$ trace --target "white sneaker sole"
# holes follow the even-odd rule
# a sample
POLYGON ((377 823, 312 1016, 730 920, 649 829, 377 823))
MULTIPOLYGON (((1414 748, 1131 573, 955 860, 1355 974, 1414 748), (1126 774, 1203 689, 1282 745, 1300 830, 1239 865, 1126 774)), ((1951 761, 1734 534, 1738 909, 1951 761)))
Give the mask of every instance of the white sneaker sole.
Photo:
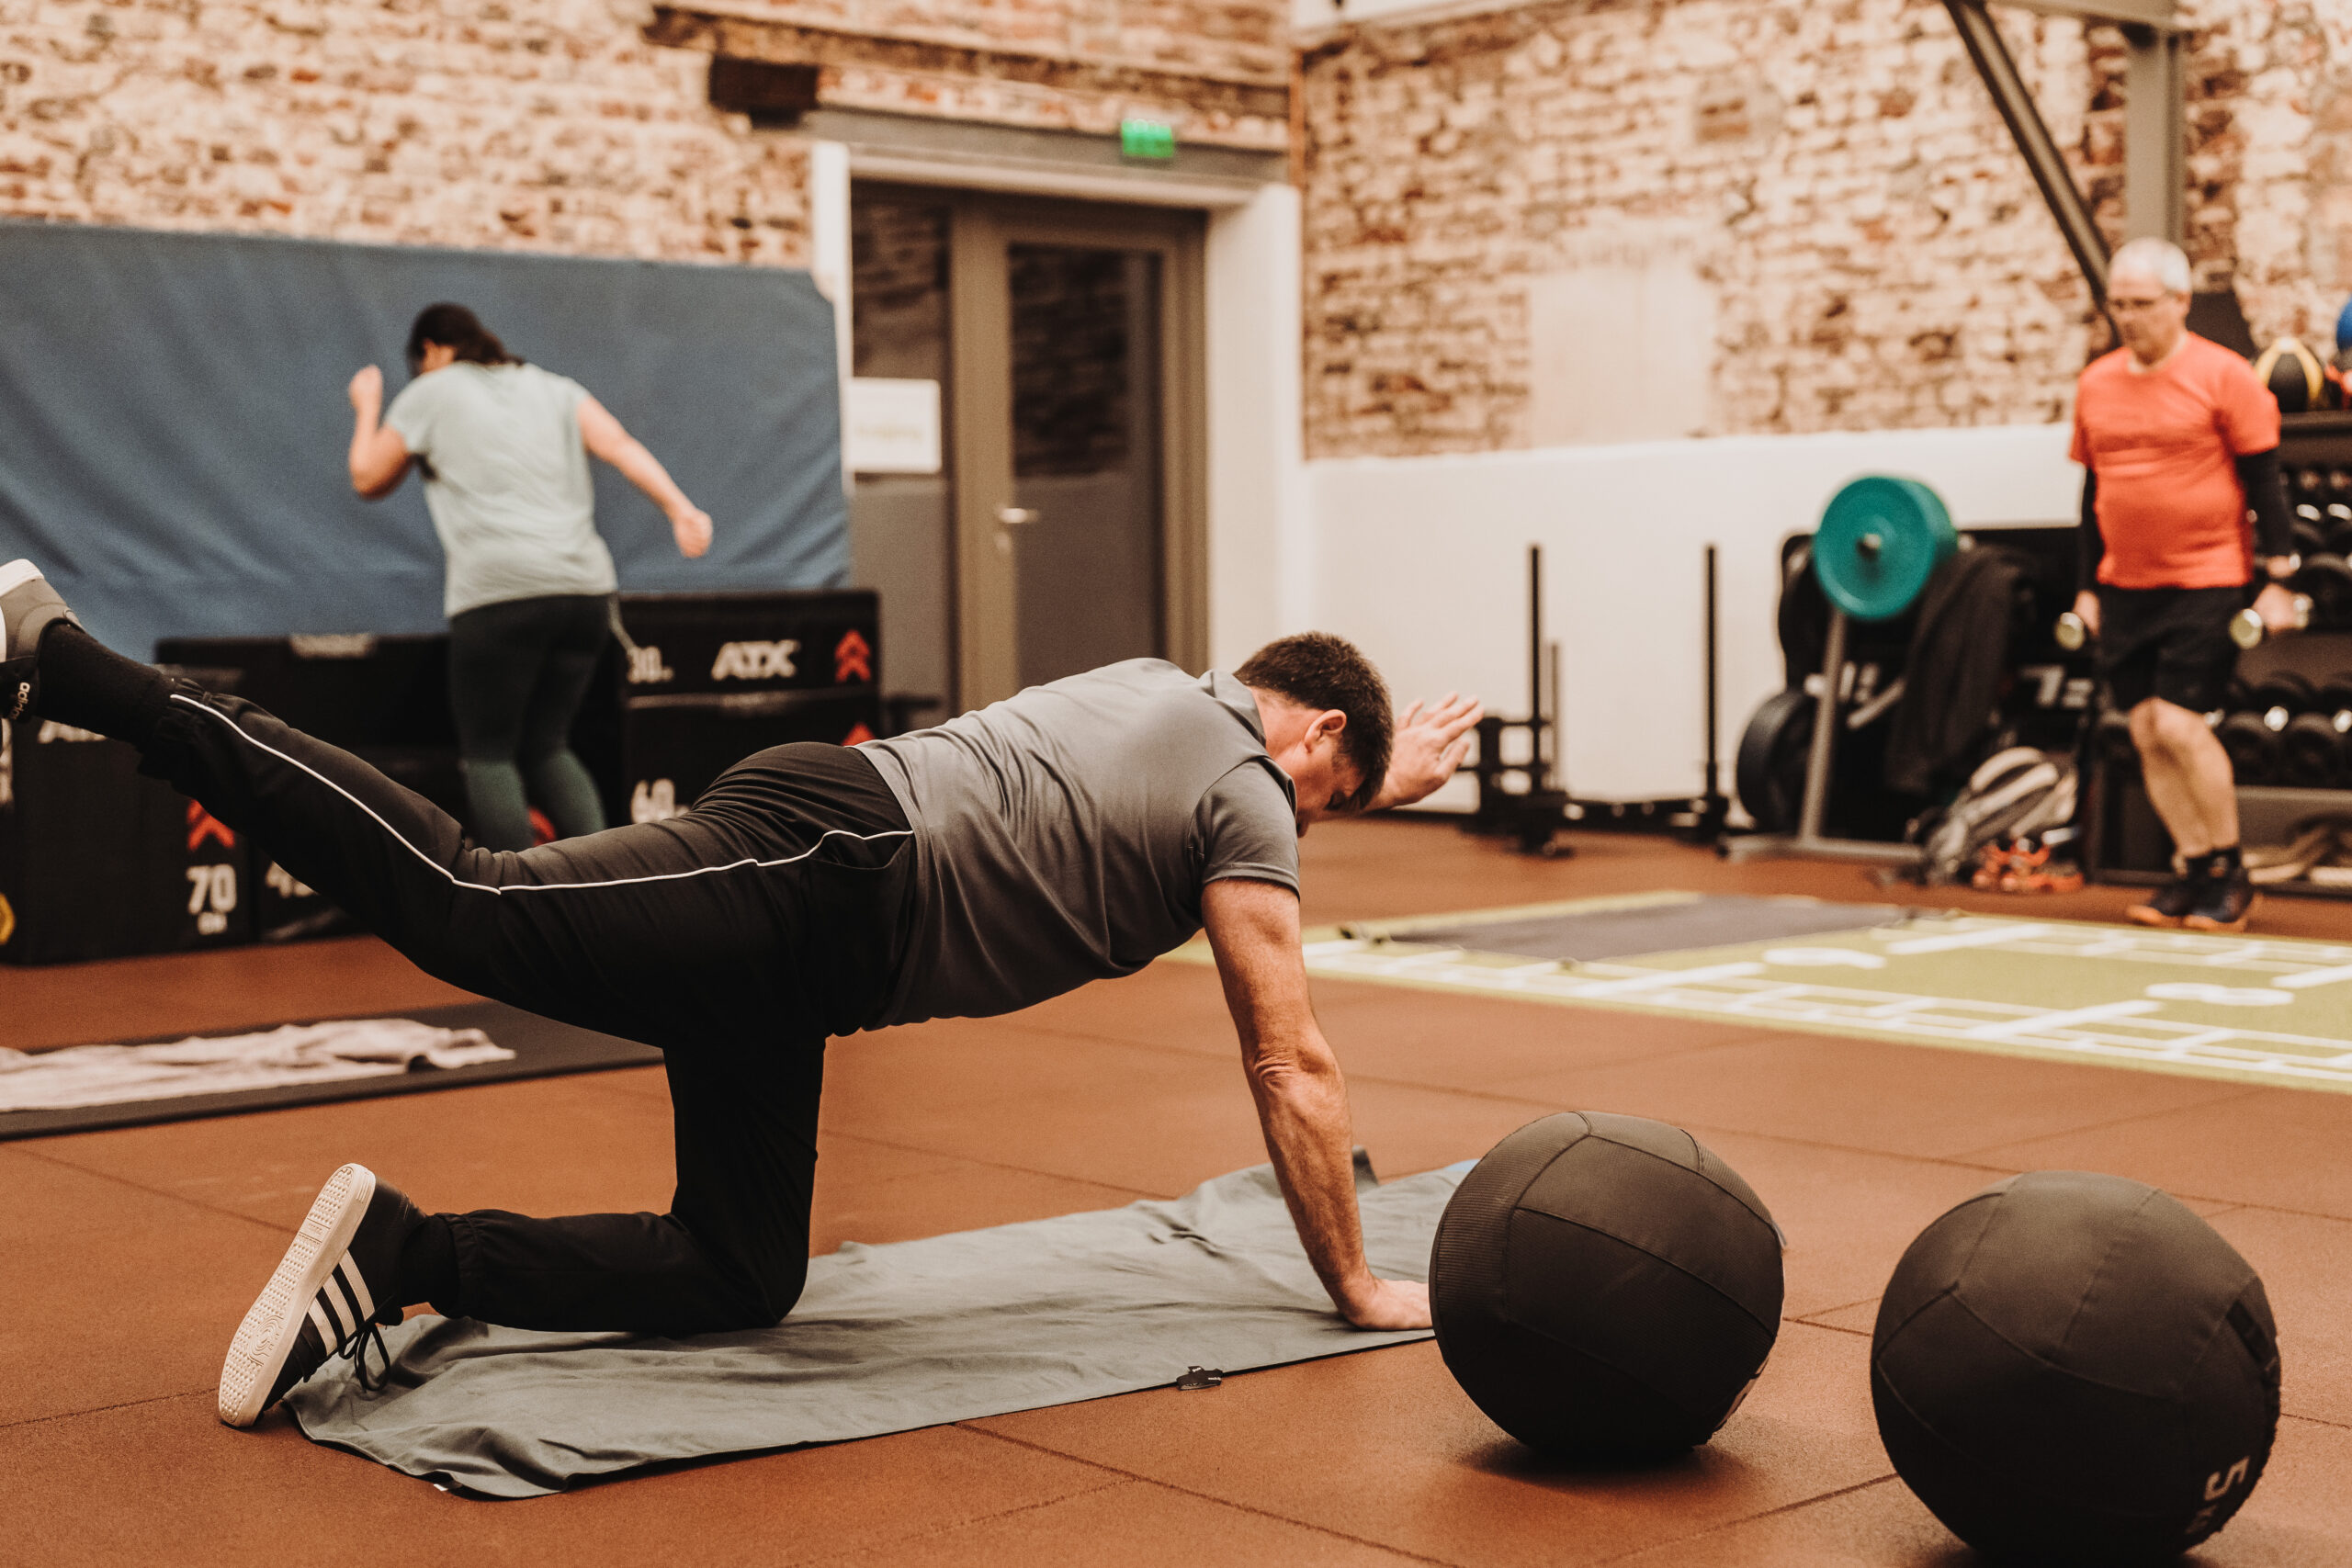
POLYGON ((309 1305, 344 1256, 376 1190, 376 1177, 364 1166, 346 1163, 329 1178, 265 1289, 245 1314, 226 1357, 218 1390, 218 1419, 232 1427, 248 1427, 259 1418, 269 1393, 308 1315, 309 1305))

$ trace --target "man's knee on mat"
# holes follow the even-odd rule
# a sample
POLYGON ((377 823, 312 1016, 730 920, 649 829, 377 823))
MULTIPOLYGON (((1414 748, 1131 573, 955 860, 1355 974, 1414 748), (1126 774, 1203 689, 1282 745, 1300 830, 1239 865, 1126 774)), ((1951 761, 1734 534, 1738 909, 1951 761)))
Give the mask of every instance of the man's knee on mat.
POLYGON ((795 1237, 792 1248, 762 1248, 762 1256, 753 1258, 729 1258, 730 1271, 741 1288, 746 1320, 740 1326, 746 1329, 774 1327, 788 1314, 805 1288, 808 1270, 805 1235, 795 1237))

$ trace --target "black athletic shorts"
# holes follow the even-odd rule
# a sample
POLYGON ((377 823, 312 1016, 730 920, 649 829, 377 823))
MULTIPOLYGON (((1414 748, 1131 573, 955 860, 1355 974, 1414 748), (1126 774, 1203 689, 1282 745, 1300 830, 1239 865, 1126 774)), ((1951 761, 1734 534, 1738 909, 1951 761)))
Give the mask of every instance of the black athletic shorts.
POLYGON ((2231 620, 2252 601, 2249 587, 2128 589, 2101 583, 2098 589, 2100 615, 2098 660, 2099 673, 2109 683, 2116 708, 2127 712, 2153 695, 2199 714, 2222 707, 2239 650, 2228 634, 2231 620))

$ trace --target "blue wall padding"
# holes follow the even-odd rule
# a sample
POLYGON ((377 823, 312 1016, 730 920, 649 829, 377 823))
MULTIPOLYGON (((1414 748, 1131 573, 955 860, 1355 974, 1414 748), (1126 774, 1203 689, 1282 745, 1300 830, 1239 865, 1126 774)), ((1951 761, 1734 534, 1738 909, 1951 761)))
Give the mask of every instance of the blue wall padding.
POLYGON ((162 636, 438 629, 444 567, 414 473, 388 502, 363 503, 349 490, 345 463, 352 419, 345 388, 364 363, 384 367, 388 401, 408 379, 401 352, 415 311, 443 299, 470 305, 515 354, 579 380, 659 457, 717 525, 712 553, 695 562, 679 558, 661 513, 607 466, 595 463, 598 517, 627 591, 802 588, 839 585, 849 568, 832 310, 803 271, 352 244, 31 223, 0 223, 0 560, 28 555, 45 570, 99 637, 141 658, 162 636))

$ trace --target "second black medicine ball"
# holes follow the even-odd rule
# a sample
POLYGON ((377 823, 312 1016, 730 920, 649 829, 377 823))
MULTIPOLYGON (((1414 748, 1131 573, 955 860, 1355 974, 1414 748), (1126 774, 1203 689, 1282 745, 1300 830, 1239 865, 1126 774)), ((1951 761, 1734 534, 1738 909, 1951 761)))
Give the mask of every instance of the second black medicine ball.
POLYGON ((2161 1190, 2119 1176, 2049 1170, 2009 1179, 1956 1207, 1926 1229, 1903 1257, 1882 1300, 1873 1337, 1871 1388, 1881 1436, 1899 1474, 1944 1525, 1991 1559, 2075 1567, 2169 1561, 2222 1528, 2263 1473, 2279 1416, 2279 1369, 2272 1315, 2256 1273, 2209 1224, 2161 1190))
POLYGON ((1759 1371, 1776 1338, 1784 1292, 1780 1235, 1764 1205, 1732 1168, 1680 1129, 1644 1118, 1586 1111, 1544 1117, 1509 1135, 1466 1175, 1442 1214, 1434 1242, 1430 1289, 1437 1337, 1447 1366, 1470 1398, 1504 1430, 1532 1448, 1564 1458, 1619 1462, 1664 1458, 1705 1442, 1724 1423, 1759 1371))

